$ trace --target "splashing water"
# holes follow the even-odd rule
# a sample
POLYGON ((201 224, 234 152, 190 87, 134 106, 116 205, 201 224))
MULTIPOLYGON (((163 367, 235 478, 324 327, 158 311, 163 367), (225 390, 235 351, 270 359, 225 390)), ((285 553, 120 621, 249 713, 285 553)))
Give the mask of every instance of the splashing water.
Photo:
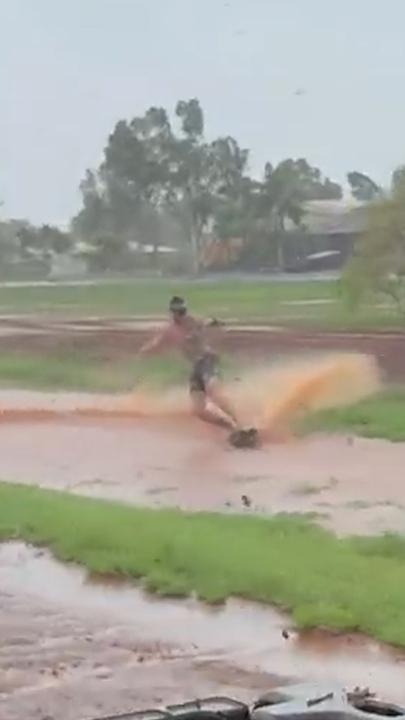
MULTIPOLYGON (((378 368, 372 357, 356 354, 336 354, 294 362, 288 361, 282 365, 270 367, 263 366, 244 372, 238 380, 226 384, 226 390, 244 424, 257 426, 265 436, 277 427, 287 428, 298 415, 318 409, 351 404, 378 391, 380 384, 378 368)), ((158 391, 142 386, 131 394, 123 396, 104 396, 26 393, 9 395, 2 393, 3 406, 0 417, 3 421, 48 420, 69 416, 96 418, 188 417, 190 409, 187 387, 158 391)))
MULTIPOLYGON (((349 405, 377 392, 380 388, 380 377, 378 367, 374 359, 370 356, 355 354, 335 354, 293 362, 289 361, 282 366, 266 367, 259 367, 243 373, 237 382, 226 383, 226 390, 244 424, 257 426, 264 432, 278 426, 284 427, 290 423, 299 415, 319 409, 344 405, 349 405)), ((124 399, 122 407, 135 414, 149 416, 187 415, 189 411, 189 404, 186 390, 175 389, 158 394, 148 391, 139 391, 124 399)))
POLYGON ((378 391, 380 387, 380 378, 378 368, 374 359, 368 356, 353 354, 337 354, 324 357, 317 357, 303 361, 290 362, 281 367, 276 367, 269 371, 260 371, 246 379, 246 390, 242 389, 242 406, 244 398, 248 399, 255 389, 257 400, 252 397, 253 405, 257 404, 255 416, 259 427, 267 430, 279 425, 284 426, 292 422, 297 416, 320 409, 352 404, 378 391))

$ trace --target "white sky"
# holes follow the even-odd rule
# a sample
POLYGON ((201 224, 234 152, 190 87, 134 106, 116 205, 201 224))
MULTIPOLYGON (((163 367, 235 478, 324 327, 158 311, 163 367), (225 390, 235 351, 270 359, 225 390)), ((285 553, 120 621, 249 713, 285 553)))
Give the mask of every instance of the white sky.
POLYGON ((78 185, 86 168, 98 165, 108 135, 117 119, 142 114, 149 105, 162 105, 172 110, 177 100, 197 96, 205 109, 207 136, 230 134, 251 151, 251 169, 257 173, 267 159, 274 163, 286 156, 303 156, 333 178, 343 182, 347 170, 357 169, 371 174, 378 182, 387 183, 394 166, 405 162, 405 0, 0 0, 0 195, 2 216, 26 217, 35 222, 65 222, 79 207, 78 185))

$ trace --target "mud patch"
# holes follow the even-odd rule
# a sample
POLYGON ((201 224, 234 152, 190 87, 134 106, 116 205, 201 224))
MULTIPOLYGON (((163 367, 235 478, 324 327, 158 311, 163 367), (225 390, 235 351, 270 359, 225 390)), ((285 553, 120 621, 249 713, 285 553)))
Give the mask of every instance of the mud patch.
POLYGON ((151 488, 146 492, 150 495, 160 495, 165 493, 169 493, 178 491, 178 487, 176 486, 169 486, 167 487, 157 487, 151 488))

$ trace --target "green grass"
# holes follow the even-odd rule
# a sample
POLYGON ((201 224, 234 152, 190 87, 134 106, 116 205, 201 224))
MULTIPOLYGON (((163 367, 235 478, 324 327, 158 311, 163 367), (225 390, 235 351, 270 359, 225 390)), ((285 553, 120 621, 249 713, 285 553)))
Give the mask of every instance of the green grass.
MULTIPOLYGON (((0 354, 0 388, 21 388, 26 389, 101 392, 128 392, 140 385, 155 388, 167 387, 186 384, 190 373, 190 366, 187 360, 177 355, 154 356, 143 359, 129 358, 106 360, 90 352, 60 353, 55 350, 46 354, 4 352, 0 354)), ((221 365, 226 373, 234 373, 239 367, 232 357, 223 356, 221 365)))
POLYGON ((0 483, 0 540, 19 539, 39 545, 47 545, 60 560, 80 563, 94 573, 116 574, 124 577, 142 579, 146 588, 164 595, 186 596, 194 591, 200 599, 218 603, 231 595, 274 604, 290 610, 296 623, 304 627, 321 625, 342 630, 358 630, 385 641, 405 646, 405 616, 403 602, 405 590, 405 539, 397 537, 338 539, 330 533, 299 517, 277 516, 271 518, 208 514, 187 514, 172 510, 150 510, 81 498, 66 494, 0 483))
POLYGON ((376 303, 363 307, 355 313, 351 311, 344 299, 339 281, 295 281, 235 280, 231 279, 216 281, 136 279, 132 281, 108 282, 86 286, 58 286, 0 287, 0 314, 55 314, 74 317, 85 316, 111 317, 165 315, 169 297, 173 294, 185 295, 193 312, 203 315, 213 315, 226 319, 307 327, 317 329, 403 329, 405 320, 392 307, 380 307, 381 298, 376 298, 376 303), (320 304, 311 304, 311 301, 328 301, 320 304))
POLYGON ((18 287, 0 288, 0 313, 15 312, 59 312, 69 314, 124 315, 142 315, 165 314, 170 296, 175 293, 187 296, 191 308, 197 313, 218 314, 224 317, 257 318, 266 318, 274 312, 279 303, 288 300, 310 300, 337 297, 336 283, 328 282, 297 282, 235 281, 231 280, 198 282, 159 280, 136 280, 131 281, 104 283, 91 286, 74 286, 18 287))
POLYGON ((405 441, 405 389, 400 387, 395 389, 390 389, 352 406, 319 412, 305 419, 302 424, 302 430, 308 433, 316 431, 331 432, 349 431, 354 435, 372 438, 382 438, 392 441, 405 441))
POLYGON ((63 354, 54 353, 45 355, 21 353, 0 353, 0 387, 46 390, 55 390, 101 392, 123 392, 130 391, 140 384, 155 387, 163 387, 185 383, 189 373, 189 365, 179 357, 154 357, 143 360, 127 359, 107 361, 87 353, 63 354))

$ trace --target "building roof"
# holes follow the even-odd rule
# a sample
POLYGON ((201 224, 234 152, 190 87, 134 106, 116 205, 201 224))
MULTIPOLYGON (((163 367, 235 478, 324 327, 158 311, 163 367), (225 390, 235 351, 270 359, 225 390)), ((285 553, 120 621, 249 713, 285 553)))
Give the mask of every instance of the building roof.
MULTIPOLYGON (((302 225, 305 232, 312 235, 350 234, 362 232, 365 228, 366 222, 367 204, 345 199, 341 200, 316 200, 305 203, 303 207, 304 213, 302 220, 302 225)), ((292 231, 296 230, 292 224, 288 229, 292 231)))

